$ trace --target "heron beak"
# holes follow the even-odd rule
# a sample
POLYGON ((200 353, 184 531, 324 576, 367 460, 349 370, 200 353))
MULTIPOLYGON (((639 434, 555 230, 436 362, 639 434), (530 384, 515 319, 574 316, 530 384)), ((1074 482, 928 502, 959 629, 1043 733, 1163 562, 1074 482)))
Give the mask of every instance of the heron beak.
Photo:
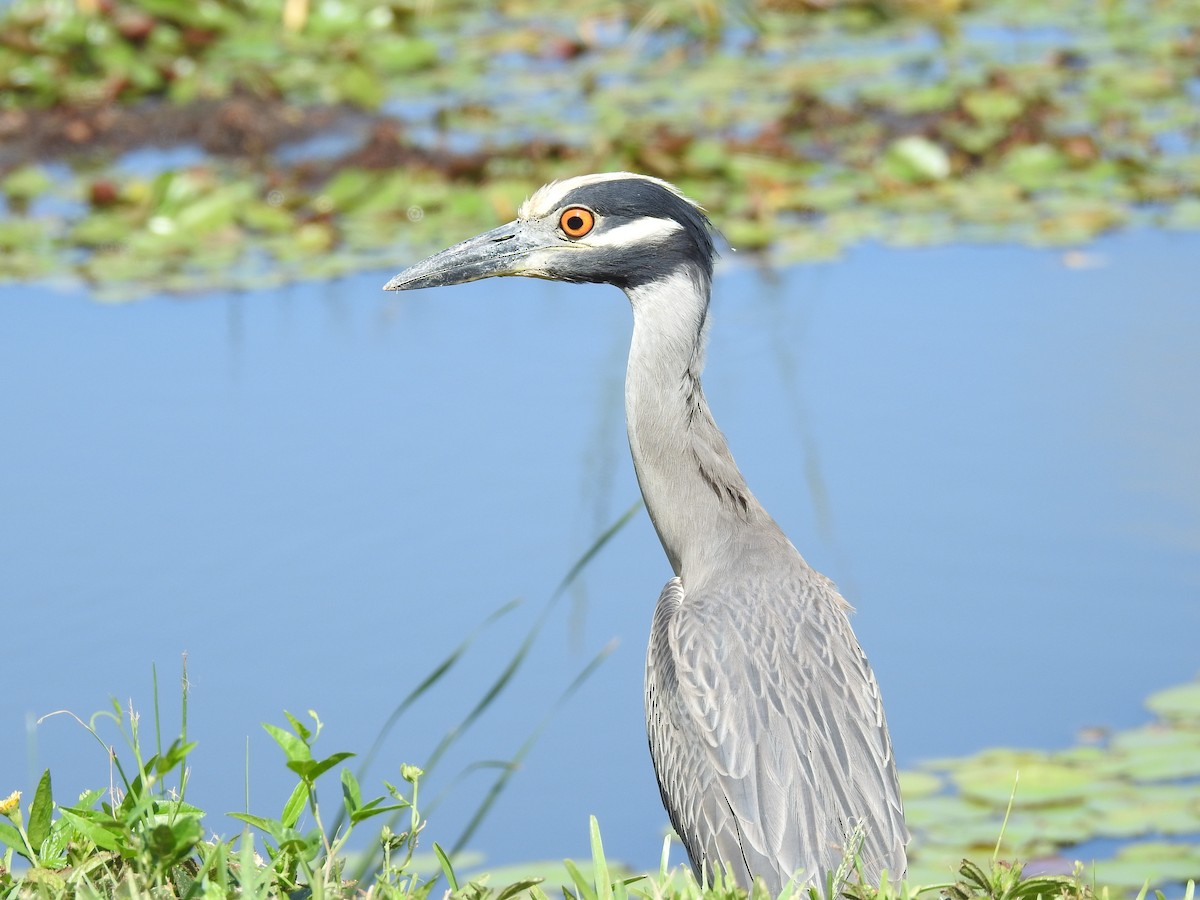
POLYGON ((391 279, 382 289, 389 291, 410 290, 459 284, 495 276, 526 274, 522 265, 533 252, 543 248, 543 244, 531 237, 525 223, 516 220, 462 242, 414 264, 391 279))

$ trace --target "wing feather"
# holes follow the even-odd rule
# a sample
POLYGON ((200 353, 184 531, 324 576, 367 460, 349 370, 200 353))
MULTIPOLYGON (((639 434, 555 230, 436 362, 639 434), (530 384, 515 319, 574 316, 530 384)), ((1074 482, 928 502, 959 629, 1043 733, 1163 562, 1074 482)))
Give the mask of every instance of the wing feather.
POLYGON ((866 877, 876 881, 884 868, 892 878, 904 877, 907 836, 895 768, 877 684, 845 616, 847 606, 828 581, 802 564, 781 583, 776 564, 770 578, 757 577, 752 565, 736 582, 703 584, 687 592, 678 577, 665 586, 656 609, 647 661, 647 710, 650 747, 665 806, 697 872, 726 866, 744 886, 759 874, 776 894, 794 875, 800 883, 823 883, 827 873, 837 870, 857 825, 863 829, 861 859, 866 877))

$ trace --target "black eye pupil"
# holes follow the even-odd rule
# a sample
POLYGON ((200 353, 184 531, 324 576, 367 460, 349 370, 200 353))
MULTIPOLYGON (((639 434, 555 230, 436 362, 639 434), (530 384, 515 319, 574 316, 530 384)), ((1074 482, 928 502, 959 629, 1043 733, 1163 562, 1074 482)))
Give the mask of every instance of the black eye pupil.
POLYGON ((583 221, 581 217, 577 215, 573 215, 567 219, 567 225, 569 230, 574 231, 581 230, 583 226, 583 221))

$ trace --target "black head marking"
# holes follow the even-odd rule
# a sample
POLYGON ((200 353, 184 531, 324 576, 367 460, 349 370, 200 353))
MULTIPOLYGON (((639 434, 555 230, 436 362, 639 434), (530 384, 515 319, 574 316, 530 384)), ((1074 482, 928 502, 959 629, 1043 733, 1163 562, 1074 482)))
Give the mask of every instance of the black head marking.
POLYGON ((711 223, 703 211, 668 187, 654 180, 633 176, 629 176, 586 183, 565 193, 559 201, 559 208, 577 205, 593 210, 611 228, 648 217, 675 221, 681 228, 661 242, 606 248, 612 256, 606 277, 585 276, 585 280, 601 280, 627 287, 665 277, 682 265, 699 266, 706 276, 711 277, 715 252, 711 223))

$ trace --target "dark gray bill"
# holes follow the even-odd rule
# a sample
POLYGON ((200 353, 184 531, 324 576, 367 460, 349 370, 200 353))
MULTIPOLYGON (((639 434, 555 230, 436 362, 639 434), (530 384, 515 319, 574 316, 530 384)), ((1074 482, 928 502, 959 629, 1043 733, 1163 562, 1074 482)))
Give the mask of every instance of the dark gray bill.
POLYGON ((389 291, 409 290, 458 284, 494 276, 519 274, 520 262, 533 251, 541 248, 540 242, 530 238, 525 225, 519 219, 469 239, 414 264, 391 279, 383 288, 389 291))

